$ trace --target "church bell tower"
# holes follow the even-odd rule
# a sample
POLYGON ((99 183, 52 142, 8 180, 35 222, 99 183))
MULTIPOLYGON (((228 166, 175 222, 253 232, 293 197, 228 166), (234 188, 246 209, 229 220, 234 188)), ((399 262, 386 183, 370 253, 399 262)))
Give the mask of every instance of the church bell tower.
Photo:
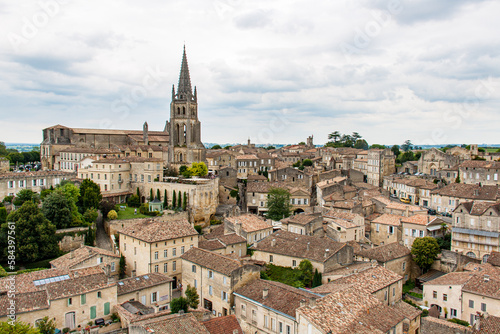
POLYGON ((189 165, 193 162, 205 161, 205 148, 201 141, 201 124, 198 117, 197 91, 195 86, 193 93, 190 77, 185 46, 184 47, 178 86, 176 92, 174 84, 172 87, 172 100, 170 106, 170 120, 167 125, 170 137, 169 142, 169 162, 178 168, 182 165, 189 165))

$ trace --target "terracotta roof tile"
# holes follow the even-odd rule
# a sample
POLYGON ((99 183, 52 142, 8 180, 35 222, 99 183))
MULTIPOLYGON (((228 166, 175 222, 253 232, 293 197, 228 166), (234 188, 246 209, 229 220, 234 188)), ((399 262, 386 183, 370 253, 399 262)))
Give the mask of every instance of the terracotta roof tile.
POLYGON ((235 315, 231 315, 227 316, 214 318, 210 320, 202 322, 202 323, 211 334, 244 334, 235 315))
POLYGON ((99 248, 97 247, 83 246, 49 262, 53 268, 70 268, 83 262, 95 256, 99 255, 103 255, 116 258, 120 258, 120 256, 110 251, 99 248))
POLYGON ((295 317, 295 311, 300 305, 301 300, 307 299, 305 300, 318 299, 317 295, 308 292, 279 282, 269 281, 267 280, 257 279, 236 290, 235 294, 243 296, 272 309, 293 317, 295 317), (268 291, 268 295, 264 299, 263 292, 267 287, 268 291))
POLYGON ((480 318, 479 325, 479 329, 474 330, 474 334, 500 334, 500 317, 489 315, 489 316, 485 318, 484 316, 480 318))
POLYGON ((118 281, 117 286, 118 296, 129 293, 135 291, 147 288, 168 283, 174 281, 171 278, 159 273, 151 273, 147 274, 118 281))
POLYGON ((437 194, 443 196, 455 197, 460 198, 475 200, 486 200, 495 201, 499 196, 500 191, 498 185, 487 185, 481 186, 474 184, 452 183, 440 189, 432 191, 432 194, 437 194))
POLYGON ((260 251, 302 258, 316 261, 323 262, 333 256, 347 244, 334 241, 328 238, 323 238, 312 236, 301 235, 286 231, 281 230, 268 236, 253 246, 256 251, 260 251))
POLYGON ((199 265, 218 272, 228 276, 235 270, 242 266, 240 262, 236 260, 204 249, 196 248, 192 248, 181 256, 182 259, 199 265))
POLYGON ((235 224, 241 224, 242 230, 246 232, 252 232, 272 228, 271 224, 265 221, 258 216, 253 214, 246 214, 238 216, 225 218, 234 225, 235 224))
POLYGON ((135 322, 134 325, 139 325, 148 330, 152 330, 156 334, 210 334, 206 327, 197 321, 193 313, 186 313, 184 314, 171 314, 142 321, 135 322))
POLYGON ((369 249, 362 250, 357 253, 357 255, 376 260, 382 263, 390 261, 399 258, 407 256, 411 253, 409 249, 405 246, 401 245, 397 242, 389 244, 380 246, 369 249))
POLYGON ((492 251, 488 259, 487 263, 489 263, 494 266, 500 266, 500 252, 492 251))
POLYGON ((178 220, 166 222, 151 220, 144 220, 124 227, 119 233, 151 243, 161 241, 197 235, 199 234, 187 220, 183 219, 182 220, 178 220))
POLYGON ((387 214, 385 213, 378 217, 373 220, 372 219, 372 223, 376 223, 380 224, 396 226, 401 226, 401 220, 405 217, 399 215, 387 214))

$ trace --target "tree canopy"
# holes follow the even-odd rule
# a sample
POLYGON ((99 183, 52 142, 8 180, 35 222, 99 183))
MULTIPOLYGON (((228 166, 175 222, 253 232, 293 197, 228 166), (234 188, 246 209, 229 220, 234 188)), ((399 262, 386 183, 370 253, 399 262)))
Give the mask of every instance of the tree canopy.
POLYGON ((413 243, 411 253, 414 257, 415 262, 424 272, 428 270, 432 265, 440 251, 439 245, 435 238, 431 237, 425 237, 423 238, 416 238, 413 243))
POLYGON ((185 292, 189 307, 192 309, 197 309, 199 304, 199 296, 195 287, 190 287, 192 286, 188 285, 185 292))
POLYGON ((268 208, 267 217, 273 220, 278 221, 291 215, 290 193, 287 189, 283 188, 271 188, 268 194, 268 200, 267 204, 268 208))
POLYGON ((80 198, 79 196, 78 206, 81 213, 84 213, 87 209, 92 208, 98 209, 101 201, 102 200, 102 196, 99 185, 89 179, 84 179, 80 186, 79 192, 80 198))
POLYGON ((330 147, 351 147, 363 149, 368 149, 368 144, 366 140, 362 139, 362 136, 357 132, 353 132, 351 135, 347 134, 343 134, 338 131, 334 131, 327 136, 330 141, 325 144, 325 146, 330 147))
POLYGON ((58 191, 55 191, 48 195, 45 199, 42 206, 42 211, 45 217, 53 224, 59 229, 67 228, 71 225, 72 217, 72 203, 63 193, 58 191))
MULTIPOLYGON (((17 210, 13 212, 7 217, 7 222, 15 222, 16 240, 16 259, 28 262, 32 262, 43 259, 55 257, 59 254, 59 250, 57 240, 55 234, 56 226, 49 221, 43 214, 36 204, 27 201, 17 210)), ((9 228, 8 223, 4 223, 1 227, 1 235, 6 236, 9 228)), ((7 238, 3 238, 4 243, 7 238)), ((4 248, 5 253, 8 248, 4 248)))
POLYGON ((202 177, 207 175, 208 173, 208 169, 205 163, 203 162, 193 162, 190 168, 188 168, 189 171, 191 175, 195 176, 199 176, 202 177))
POLYGON ((39 330, 31 325, 27 323, 17 321, 13 324, 12 324, 8 322, 0 322, 0 333, 5 334, 41 334, 39 330))
POLYGON ((171 300, 170 305, 171 313, 173 314, 177 313, 181 310, 184 310, 185 314, 188 310, 188 308, 189 304, 187 299, 183 297, 178 297, 180 298, 175 298, 171 300))
POLYGON ((37 204, 40 202, 39 195, 35 192, 29 189, 23 189, 17 193, 14 199, 13 204, 17 207, 23 206, 24 202, 29 201, 34 203, 37 204))

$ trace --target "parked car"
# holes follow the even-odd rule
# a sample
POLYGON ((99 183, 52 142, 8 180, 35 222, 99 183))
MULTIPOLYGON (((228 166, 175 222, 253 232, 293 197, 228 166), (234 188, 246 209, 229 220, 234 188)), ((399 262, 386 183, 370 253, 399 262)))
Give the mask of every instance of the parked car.
POLYGON ((430 208, 426 208, 428 212, 429 215, 435 215, 437 214, 436 210, 430 208))
POLYGON ((95 325, 99 326, 103 326, 105 323, 104 319, 103 318, 99 318, 95 320, 95 325))
POLYGON ((408 198, 400 198, 400 201, 407 204, 411 203, 410 199, 408 198))

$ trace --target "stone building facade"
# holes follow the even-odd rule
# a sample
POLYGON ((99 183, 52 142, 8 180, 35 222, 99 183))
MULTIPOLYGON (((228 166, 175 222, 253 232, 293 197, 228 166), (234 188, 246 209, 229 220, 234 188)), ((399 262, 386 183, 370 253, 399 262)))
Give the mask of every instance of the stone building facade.
POLYGON ((492 185, 500 185, 500 181, 499 177, 500 173, 500 161, 492 161, 470 160, 471 161, 466 161, 459 165, 459 173, 462 183, 469 184, 492 185))
POLYGON ((43 189, 57 186, 61 181, 76 178, 76 172, 50 171, 38 171, 36 172, 22 172, 18 173, 10 172, 0 174, 0 200, 7 196, 15 196, 20 191, 24 189, 28 189, 39 193, 43 189))
POLYGON ((368 151, 367 158, 367 183, 376 186, 382 186, 384 176, 390 175, 395 173, 395 156, 393 152, 389 149, 372 149, 368 151))

